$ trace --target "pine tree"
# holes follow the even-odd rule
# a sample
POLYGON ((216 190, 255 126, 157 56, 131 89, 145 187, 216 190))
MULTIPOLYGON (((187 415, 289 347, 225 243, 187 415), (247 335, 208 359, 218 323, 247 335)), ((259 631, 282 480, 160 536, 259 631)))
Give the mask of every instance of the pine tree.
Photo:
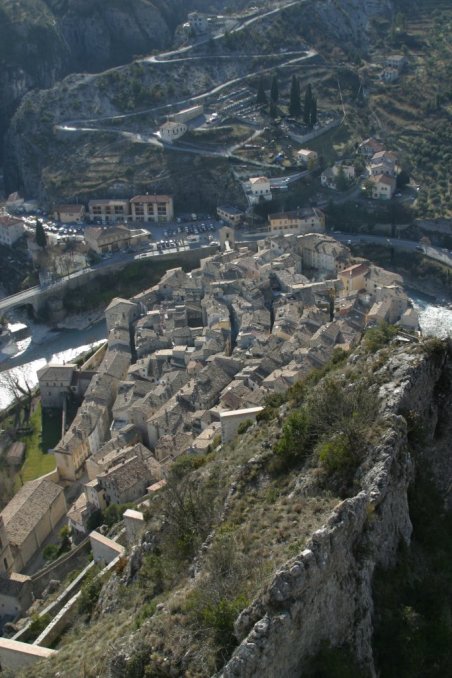
POLYGON ((279 90, 277 78, 276 74, 275 74, 272 79, 271 86, 270 97, 271 101, 275 104, 277 104, 279 97, 279 90))
POLYGON ((262 77, 261 77, 258 84, 258 88, 256 102, 257 105, 266 105, 267 103, 267 96, 265 92, 264 81, 262 77))
POLYGON ((305 125, 310 125, 311 119, 311 112, 313 95, 312 94, 312 88, 309 83, 306 89, 304 100, 304 104, 303 117, 305 125))
POLYGON ((38 218, 36 221, 35 239, 38 246, 42 248, 45 248, 47 244, 47 237, 42 224, 40 220, 38 218))
POLYGON ((291 116, 297 117, 301 115, 301 111, 300 90, 298 78, 293 74, 291 85, 290 95, 289 112, 291 116))

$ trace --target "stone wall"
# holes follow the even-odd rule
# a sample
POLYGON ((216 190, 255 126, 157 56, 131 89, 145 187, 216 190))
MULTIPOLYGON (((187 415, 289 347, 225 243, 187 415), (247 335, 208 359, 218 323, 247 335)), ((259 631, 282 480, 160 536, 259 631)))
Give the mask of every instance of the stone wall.
POLYGON ((32 576, 32 586, 34 597, 39 597, 52 579, 57 579, 62 580, 71 572, 82 567, 86 566, 88 559, 88 555, 90 551, 90 545, 89 536, 78 545, 70 551, 32 576))

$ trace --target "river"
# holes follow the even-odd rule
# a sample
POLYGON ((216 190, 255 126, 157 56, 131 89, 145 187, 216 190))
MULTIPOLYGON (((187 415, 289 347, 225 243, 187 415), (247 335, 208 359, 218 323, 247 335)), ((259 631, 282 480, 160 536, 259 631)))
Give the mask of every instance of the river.
POLYGON ((14 400, 5 383, 8 379, 8 373, 18 378, 21 383, 27 382, 31 386, 35 386, 37 382, 36 372, 48 362, 68 363, 74 360, 77 356, 102 342, 106 337, 106 328, 105 319, 85 329, 79 330, 63 330, 53 331, 42 325, 31 325, 32 337, 18 342, 18 353, 0 363, 0 410, 8 406, 14 400))
MULTIPOLYGON (((19 378, 22 382, 26 379, 29 384, 33 386, 37 384, 36 371, 49 362, 69 362, 82 353, 106 339, 106 328, 105 321, 101 321, 86 329, 80 330, 63 330, 54 332, 41 325, 32 327, 33 339, 27 339, 19 343, 19 352, 14 356, 0 363, 0 409, 4 408, 12 401, 12 397, 7 387, 2 379, 2 375, 10 372, 19 378)), ((435 305, 421 295, 410 291, 410 298, 419 315, 421 329, 424 335, 437 336, 441 338, 452 337, 452 310, 446 307, 435 305)))

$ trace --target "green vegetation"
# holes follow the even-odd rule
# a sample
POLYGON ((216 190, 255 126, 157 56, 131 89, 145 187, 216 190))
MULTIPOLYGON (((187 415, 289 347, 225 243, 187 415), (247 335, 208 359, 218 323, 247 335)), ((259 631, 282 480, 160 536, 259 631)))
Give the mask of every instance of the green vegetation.
POLYGON ((48 544, 43 550, 43 556, 44 560, 48 561, 52 561, 71 549, 70 531, 68 526, 64 526, 60 531, 60 539, 59 544, 48 544))
POLYGON ((38 219, 36 220, 35 237, 36 243, 39 247, 44 248, 46 247, 47 243, 47 237, 43 227, 42 222, 38 219))
POLYGON ((365 350, 371 353, 374 353, 388 344, 397 334, 399 330, 396 326, 384 322, 375 327, 366 330, 364 336, 363 343, 365 350))
POLYGON ((35 613, 31 617, 31 623, 28 631, 30 635, 33 639, 37 638, 48 625, 51 620, 50 614, 39 615, 35 613))
POLYGON ((296 75, 293 75, 292 77, 290 93, 289 112, 290 115, 298 118, 301 114, 300 86, 299 81, 296 75))
POLYGON ((99 566, 94 566, 90 571, 85 579, 85 581, 81 588, 80 595, 78 602, 78 610, 80 614, 89 618, 92 614, 99 598, 104 581, 98 576, 99 572, 99 566))
POLYGON ((303 118, 306 125, 313 128, 317 121, 317 98, 313 94, 312 85, 309 83, 306 89, 304 100, 303 114, 303 118))
POLYGON ((346 496, 352 487, 354 473, 364 457, 369 439, 372 433, 378 410, 376 398, 372 392, 369 381, 365 378, 348 387, 339 377, 329 375, 304 397, 301 406, 290 413, 284 421, 282 434, 274 447, 274 456, 270 461, 270 470, 279 473, 284 472, 302 463, 309 458, 316 459, 338 492, 346 496))
POLYGON ((30 418, 31 433, 20 438, 26 444, 25 460, 18 477, 22 483, 31 480, 35 479, 53 470, 56 465, 54 456, 48 453, 48 449, 57 443, 60 436, 59 424, 46 413, 42 413, 41 405, 39 402, 30 418))
POLYGON ((238 431, 237 431, 239 435, 243 434, 253 425, 253 421, 248 419, 249 420, 244 421, 239 424, 238 431))

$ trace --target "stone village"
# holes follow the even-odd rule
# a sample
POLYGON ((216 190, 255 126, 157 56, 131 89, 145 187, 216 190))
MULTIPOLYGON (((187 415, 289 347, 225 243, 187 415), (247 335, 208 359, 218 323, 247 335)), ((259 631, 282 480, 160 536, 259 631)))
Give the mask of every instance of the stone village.
POLYGON ((158 284, 128 299, 115 298, 105 310, 109 342, 98 351, 100 363, 94 370, 83 372, 75 365, 48 364, 38 372, 42 406, 63 409, 67 400, 77 394, 84 397, 75 418, 53 451, 57 469, 47 476, 26 483, 1 513, 1 614, 14 620, 31 604, 30 577, 23 572, 65 514, 75 543, 87 536, 90 516, 110 504, 144 501, 146 494, 164 485, 166 472, 176 457, 183 454, 202 454, 232 440, 242 422, 254 422, 270 394, 283 392, 314 369, 327 364, 336 349, 348 350, 358 342, 365 327, 383 322, 398 323, 402 332, 418 330, 417 315, 407 299, 400 276, 351 255, 349 248, 324 233, 273 235, 248 246, 236 246, 233 227, 221 229, 221 252, 202 260, 200 268, 187 274, 181 268, 169 269, 158 284), (66 497, 73 499, 68 507, 66 497))

